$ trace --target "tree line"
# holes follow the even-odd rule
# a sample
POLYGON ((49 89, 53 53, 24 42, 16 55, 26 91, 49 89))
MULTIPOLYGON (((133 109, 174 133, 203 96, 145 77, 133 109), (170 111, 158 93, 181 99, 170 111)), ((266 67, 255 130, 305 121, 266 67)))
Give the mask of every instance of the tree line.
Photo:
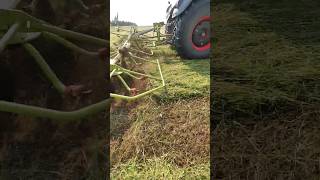
POLYGON ((118 26, 116 25, 121 26, 137 26, 137 24, 132 22, 126 21, 118 21, 112 20, 111 23, 112 26, 118 26))

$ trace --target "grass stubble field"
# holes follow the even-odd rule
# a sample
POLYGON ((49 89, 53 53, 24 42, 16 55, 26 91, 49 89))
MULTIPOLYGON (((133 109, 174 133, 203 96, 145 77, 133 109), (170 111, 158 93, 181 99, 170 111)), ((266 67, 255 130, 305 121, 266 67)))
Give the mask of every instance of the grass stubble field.
MULTIPOLYGON (((151 97, 147 97, 134 103, 127 103, 120 107, 113 109, 110 115, 111 127, 111 165, 112 163, 111 176, 112 179, 209 179, 209 117, 210 105, 209 107, 210 77, 209 60, 182 60, 176 55, 175 51, 170 49, 168 45, 164 45, 153 49, 155 55, 151 60, 160 59, 164 77, 167 84, 167 93, 161 91, 154 93, 151 97)), ((156 66, 143 65, 140 70, 150 73, 158 76, 156 66)), ((146 89, 156 85, 157 82, 147 80, 143 87, 146 89)), ((113 43, 118 43, 122 40, 111 34, 111 47, 115 48, 113 43)), ((114 27, 111 27, 111 31, 115 31, 114 27)))
POLYGON ((320 175, 319 125, 319 113, 320 93, 319 89, 320 71, 320 39, 319 2, 312 0, 300 1, 296 0, 292 1, 284 0, 275 1, 271 0, 254 0, 250 1, 230 0, 215 1, 212 8, 214 31, 213 65, 211 69, 212 96, 211 105, 214 120, 219 123, 213 133, 211 158, 213 163, 212 169, 213 179, 318 179, 320 175))

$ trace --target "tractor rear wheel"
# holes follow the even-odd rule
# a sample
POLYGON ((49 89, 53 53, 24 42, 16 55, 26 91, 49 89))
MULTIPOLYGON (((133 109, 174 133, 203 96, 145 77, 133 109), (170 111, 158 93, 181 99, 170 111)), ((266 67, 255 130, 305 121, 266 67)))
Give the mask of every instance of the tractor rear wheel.
POLYGON ((210 0, 197 0, 192 2, 192 3, 188 9, 176 19, 176 24, 174 30, 173 42, 179 55, 184 58, 189 59, 193 59, 208 58, 210 54, 211 45, 210 40, 210 0))

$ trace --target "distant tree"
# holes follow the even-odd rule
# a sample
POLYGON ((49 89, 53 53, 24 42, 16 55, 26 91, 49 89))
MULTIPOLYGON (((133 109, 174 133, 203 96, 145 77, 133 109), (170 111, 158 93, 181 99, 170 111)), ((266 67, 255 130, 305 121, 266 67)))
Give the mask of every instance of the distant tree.
POLYGON ((117 14, 111 22, 111 25, 114 26, 137 26, 137 24, 129 21, 119 21, 119 19, 118 12, 117 14))

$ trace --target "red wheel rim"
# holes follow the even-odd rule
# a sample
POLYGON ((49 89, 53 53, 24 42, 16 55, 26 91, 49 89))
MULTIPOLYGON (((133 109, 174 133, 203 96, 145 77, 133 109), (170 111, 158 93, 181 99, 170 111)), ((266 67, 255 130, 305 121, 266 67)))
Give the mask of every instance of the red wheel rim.
MULTIPOLYGON (((198 21, 194 27, 190 36, 190 40, 193 48, 194 49, 198 51, 204 51, 208 50, 211 46, 210 38, 209 41, 206 45, 202 46, 198 46, 198 45, 194 43, 193 39, 193 35, 197 27, 202 23, 206 21, 209 21, 209 23, 211 19, 210 16, 202 16, 198 21)), ((206 32, 204 38, 209 38, 210 32, 206 32)))

